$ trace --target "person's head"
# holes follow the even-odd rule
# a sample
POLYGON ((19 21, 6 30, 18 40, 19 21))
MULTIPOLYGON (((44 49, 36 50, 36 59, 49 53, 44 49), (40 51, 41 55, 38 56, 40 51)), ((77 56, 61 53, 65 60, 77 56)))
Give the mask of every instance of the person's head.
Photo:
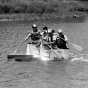
POLYGON ((33 32, 37 32, 38 31, 37 26, 38 25, 34 24, 32 26, 33 32))
POLYGON ((51 32, 54 33, 55 33, 55 30, 53 28, 51 32))
POLYGON ((46 26, 43 27, 43 32, 48 32, 48 27, 46 26))

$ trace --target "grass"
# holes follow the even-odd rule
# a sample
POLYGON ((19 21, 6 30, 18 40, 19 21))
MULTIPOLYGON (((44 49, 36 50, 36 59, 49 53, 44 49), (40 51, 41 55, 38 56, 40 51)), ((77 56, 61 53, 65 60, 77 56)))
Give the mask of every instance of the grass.
POLYGON ((72 18, 74 14, 81 16, 83 15, 87 15, 87 12, 77 11, 74 10, 74 8, 82 8, 80 7, 85 8, 85 5, 80 2, 80 3, 79 5, 79 1, 71 0, 24 0, 26 1, 22 0, 1 0, 0 3, 0 17, 1 21, 3 19, 7 19, 8 22, 10 20, 11 22, 12 20, 15 21, 21 20, 19 21, 28 20, 32 21, 35 20, 43 20, 56 19, 60 20, 60 18, 64 18, 68 17, 72 18))

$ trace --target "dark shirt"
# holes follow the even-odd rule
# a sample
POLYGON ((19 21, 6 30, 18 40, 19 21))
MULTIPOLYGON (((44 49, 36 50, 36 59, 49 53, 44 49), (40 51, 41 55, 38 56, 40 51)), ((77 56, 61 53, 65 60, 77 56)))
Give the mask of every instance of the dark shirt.
POLYGON ((63 33, 59 33, 59 35, 56 40, 56 44, 58 48, 63 49, 67 49, 65 38, 63 33))
POLYGON ((36 41, 36 40, 40 40, 41 34, 40 36, 40 32, 36 32, 38 33, 32 33, 31 36, 31 40, 36 41))

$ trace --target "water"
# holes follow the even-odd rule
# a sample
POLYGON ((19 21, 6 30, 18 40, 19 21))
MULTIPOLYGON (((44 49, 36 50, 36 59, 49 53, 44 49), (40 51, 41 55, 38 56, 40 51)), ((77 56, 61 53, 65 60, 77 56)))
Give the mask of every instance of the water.
MULTIPOLYGON (((24 87, 24 88, 28 88, 30 85, 30 88, 58 88, 80 88, 84 86, 85 84, 85 88, 87 88, 88 86, 88 80, 87 82, 88 76, 88 70, 87 72, 88 67, 88 63, 83 62, 79 60, 80 61, 75 61, 71 62, 67 60, 63 61, 53 62, 47 62, 41 61, 37 60, 39 61, 27 62, 22 62, 20 63, 14 62, 14 64, 6 64, 0 63, 1 73, 0 72, 1 79, 0 77, 0 82, 3 80, 8 80, 16 78, 18 78, 18 79, 15 83, 15 86, 19 88, 18 86, 20 85, 24 87)), ((88 21, 83 22, 85 23, 67 23, 62 24, 54 23, 48 23, 49 29, 51 26, 54 30, 55 29, 63 28, 63 30, 67 35, 70 40, 70 41, 83 47, 84 50, 81 52, 77 51, 74 47, 70 46, 73 53, 74 52, 76 54, 80 54, 88 53, 88 29, 87 31, 88 25, 88 21)), ((4 26, 0 28, 0 32, 2 32, 2 28, 3 30, 7 30, 8 33, 3 34, 2 39, 0 39, 1 42, 0 43, 3 44, 0 48, 0 50, 4 52, 6 51, 8 54, 8 49, 9 51, 9 52, 13 52, 16 48, 15 46, 22 42, 26 34, 31 30, 31 26, 29 24, 25 25, 20 24, 16 26, 10 26, 12 25, 6 26, 4 26), (18 36, 15 35, 17 34, 18 36), (8 41, 7 39, 8 37, 8 41), (3 47, 3 51, 2 49, 3 47)), ((19 49, 18 51, 21 53, 25 53, 26 49, 26 44, 23 44, 19 49)), ((13 84, 11 81, 7 83, 0 84, 0 86, 3 85, 3 86, 13 84)), ((41 25, 38 27, 41 28, 41 25)), ((88 58, 86 57, 85 57, 86 59, 88 58)))

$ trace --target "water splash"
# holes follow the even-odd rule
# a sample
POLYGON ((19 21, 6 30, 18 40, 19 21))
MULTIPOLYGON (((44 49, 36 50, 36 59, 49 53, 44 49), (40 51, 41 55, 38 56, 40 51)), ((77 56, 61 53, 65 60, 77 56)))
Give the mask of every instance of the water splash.
POLYGON ((38 49, 37 50, 36 46, 29 44, 27 44, 26 55, 33 55, 34 58, 39 58, 40 56, 38 49))
POLYGON ((30 49, 30 45, 28 44, 27 43, 26 54, 27 55, 31 55, 32 54, 30 49))
POLYGON ((82 54, 81 56, 77 56, 71 59, 71 62, 78 61, 84 62, 88 62, 88 54, 83 54, 85 55, 82 54))
POLYGON ((44 49, 45 48, 41 46, 40 49, 40 56, 41 60, 45 61, 49 61, 50 60, 50 56, 49 51, 44 49))

